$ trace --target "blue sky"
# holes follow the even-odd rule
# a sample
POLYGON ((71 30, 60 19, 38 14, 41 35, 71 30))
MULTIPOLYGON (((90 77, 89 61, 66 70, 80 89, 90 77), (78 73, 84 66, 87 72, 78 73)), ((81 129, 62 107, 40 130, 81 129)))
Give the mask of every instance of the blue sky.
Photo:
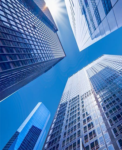
POLYGON ((122 28, 114 32, 108 36, 96 43, 81 52, 79 52, 70 26, 68 18, 66 14, 64 14, 63 19, 64 20, 61 19, 57 24, 59 30, 58 33, 62 43, 64 49, 67 57, 60 62, 54 67, 50 70, 35 80, 24 87, 2 102, 0 104, 0 150, 1 150, 6 143, 11 137, 21 124, 26 118, 39 101, 43 102, 46 107, 48 108, 51 113, 51 117, 47 127, 47 131, 48 131, 60 100, 62 94, 68 77, 75 73, 82 68, 99 57, 104 54, 107 54, 122 55, 122 28))

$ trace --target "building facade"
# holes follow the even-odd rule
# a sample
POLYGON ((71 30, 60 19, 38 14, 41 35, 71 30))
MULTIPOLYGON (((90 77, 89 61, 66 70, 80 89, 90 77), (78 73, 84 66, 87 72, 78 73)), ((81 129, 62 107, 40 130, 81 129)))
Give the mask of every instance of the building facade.
POLYGON ((76 41, 80 51, 84 50, 86 48, 104 37, 114 31, 121 27, 122 25, 121 14, 122 16, 122 0, 65 0, 66 5, 70 22, 76 41))
POLYGON ((42 2, 38 4, 38 0, 1 0, 0 3, 0 101, 13 93, 20 88, 36 78, 48 70, 56 64, 65 57, 65 54, 57 34, 57 28, 50 13, 43 0, 39 0, 42 2))
POLYGON ((50 117, 50 113, 47 109, 42 103, 38 103, 31 113, 29 115, 27 118, 19 128, 8 142, 3 149, 4 150, 38 150, 40 148, 40 144, 42 144, 42 140, 44 139, 45 132, 45 128, 47 124, 50 117))
POLYGON ((122 64, 122 56, 103 55, 103 56, 93 62, 69 78, 65 88, 60 102, 49 132, 43 148, 45 150, 99 150, 122 150, 122 64))

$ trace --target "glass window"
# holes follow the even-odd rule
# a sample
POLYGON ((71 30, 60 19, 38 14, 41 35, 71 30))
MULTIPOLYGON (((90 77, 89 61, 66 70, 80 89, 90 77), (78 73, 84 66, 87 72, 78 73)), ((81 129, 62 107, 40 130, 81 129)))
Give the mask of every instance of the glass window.
POLYGON ((1 15, 5 16, 4 12, 0 10, 0 15, 1 15))
POLYGON ((122 124, 120 125, 117 126, 117 127, 121 134, 122 132, 122 124))
POLYGON ((85 150, 89 150, 89 146, 87 146, 86 145, 85 150))
POLYGON ((9 63, 3 63, 5 64, 1 64, 1 68, 2 70, 6 70, 11 68, 9 63))
POLYGON ((117 29, 117 26, 115 18, 113 11, 112 9, 109 14, 107 16, 108 21, 111 31, 113 31, 117 29))
POLYGON ((101 127, 103 132, 107 131, 106 130, 106 128, 105 124, 102 124, 101 127))
POLYGON ((98 119, 95 120, 95 125, 98 125, 99 121, 98 123, 98 119))
POLYGON ((109 145, 108 148, 108 150, 115 150, 113 146, 114 145, 109 145))
POLYGON ((119 140, 118 141, 119 147, 122 148, 122 139, 121 139, 119 140))
POLYGON ((85 126, 84 129, 84 133, 87 132, 87 126, 85 126))
POLYGON ((113 123, 111 119, 110 118, 109 122, 112 127, 113 123))
POLYGON ((101 134, 101 130, 100 127, 97 127, 97 133, 98 135, 101 134))
POLYGON ((5 55, 0 55, 0 61, 6 61, 7 59, 5 55))
POLYGON ((113 119, 114 122, 116 123, 118 121, 116 116, 114 116, 113 119))
POLYGON ((77 142, 73 143, 73 149, 76 148, 76 143, 77 142))
POLYGON ((85 135, 84 138, 85 143, 88 142, 88 135, 85 135))
POLYGON ((3 21, 8 22, 8 21, 5 17, 1 16, 0 16, 3 21))
POLYGON ((105 16, 105 14, 101 0, 98 5, 98 8, 100 15, 102 21, 105 16))
POLYGON ((101 147, 105 145, 104 140, 102 135, 100 138, 99 136, 99 142, 101 147))
MULTIPOLYGON (((122 21, 121 17, 122 11, 122 1, 120 0, 119 0, 116 4, 113 9, 114 9, 114 13, 117 21, 118 26, 121 27, 122 25, 122 21)), ((118 0, 112 0, 112 3, 116 3, 115 2, 116 1, 118 0)))
POLYGON ((116 128, 113 128, 114 135, 117 136, 118 136, 118 133, 116 128))
POLYGON ((107 15, 112 8, 112 5, 110 0, 101 0, 102 2, 105 13, 107 15))
POLYGON ((102 117, 99 117, 99 122, 102 122, 103 121, 102 117))
POLYGON ((95 141, 91 143, 91 149, 95 149, 93 148, 98 149, 99 147, 98 140, 95 140, 95 141))
POLYGON ((111 141, 108 133, 105 133, 104 136, 106 143, 109 143, 111 141))

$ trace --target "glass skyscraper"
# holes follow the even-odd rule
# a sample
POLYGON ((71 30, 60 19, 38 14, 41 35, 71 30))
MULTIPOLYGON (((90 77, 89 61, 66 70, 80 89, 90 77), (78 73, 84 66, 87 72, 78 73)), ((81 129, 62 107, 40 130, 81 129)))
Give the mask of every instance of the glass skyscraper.
POLYGON ((99 150, 122 150, 122 64, 122 56, 107 55, 103 55, 103 56, 93 62, 69 78, 66 85, 59 105, 46 140, 43 149, 46 150, 99 150))
POLYGON ((57 28, 53 19, 50 13, 43 0, 0 0, 0 101, 31 81, 39 76, 48 70, 65 57, 65 54, 57 34, 57 28))
POLYGON ((47 8, 44 0, 34 0, 34 1, 37 5, 43 12, 46 16, 51 22, 52 25, 55 32, 58 31, 57 27, 50 12, 48 8, 48 6, 47 8))
POLYGON ((47 109, 42 103, 38 103, 34 109, 32 111, 27 118, 15 133, 9 141, 5 146, 3 149, 4 150, 38 150, 40 148, 40 144, 41 144, 45 134, 45 128, 47 124, 50 117, 50 113, 47 109))
POLYGON ((80 51, 84 50, 86 48, 99 40, 122 26, 122 18, 121 20, 122 12, 122 0, 65 0, 66 5, 70 22, 76 41, 80 51))

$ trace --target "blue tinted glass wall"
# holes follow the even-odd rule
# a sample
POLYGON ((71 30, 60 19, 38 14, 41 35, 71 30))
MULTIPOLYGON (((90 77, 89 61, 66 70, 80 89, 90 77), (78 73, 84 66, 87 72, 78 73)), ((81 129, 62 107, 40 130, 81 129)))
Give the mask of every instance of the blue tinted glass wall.
POLYGON ((120 0, 72 0, 72 3, 74 3, 74 5, 71 4, 70 0, 65 0, 66 5, 69 18, 72 29, 77 43, 80 51, 83 50, 94 43, 98 41, 112 32, 116 30, 120 27, 122 26, 122 22, 121 18, 122 12, 122 1, 120 0))
POLYGON ((16 132, 8 142, 3 149, 4 150, 12 150, 16 149, 23 150, 29 149, 30 150, 36 150, 40 148, 40 144, 42 143, 45 133, 45 129, 50 117, 50 113, 46 107, 41 103, 38 103, 36 106, 29 115, 16 132))

